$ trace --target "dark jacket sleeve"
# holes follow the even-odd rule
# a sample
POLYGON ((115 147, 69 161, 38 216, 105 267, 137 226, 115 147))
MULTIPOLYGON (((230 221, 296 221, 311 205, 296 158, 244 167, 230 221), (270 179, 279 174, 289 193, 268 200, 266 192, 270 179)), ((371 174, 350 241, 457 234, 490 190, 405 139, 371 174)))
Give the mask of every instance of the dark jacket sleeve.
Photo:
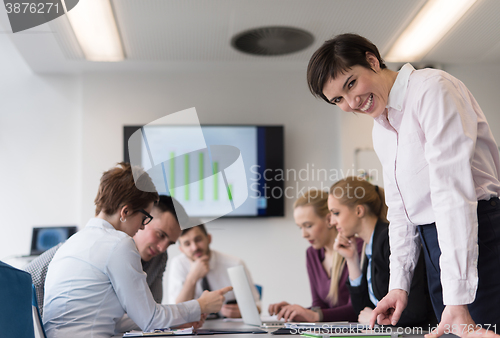
POLYGON ((346 284, 349 290, 351 297, 351 301, 355 314, 356 312, 357 317, 361 311, 366 307, 375 308, 374 304, 370 301, 367 282, 366 276, 367 266, 368 263, 366 257, 365 258, 362 271, 363 274, 361 280, 361 284, 358 286, 351 286, 350 282, 348 277, 346 284))

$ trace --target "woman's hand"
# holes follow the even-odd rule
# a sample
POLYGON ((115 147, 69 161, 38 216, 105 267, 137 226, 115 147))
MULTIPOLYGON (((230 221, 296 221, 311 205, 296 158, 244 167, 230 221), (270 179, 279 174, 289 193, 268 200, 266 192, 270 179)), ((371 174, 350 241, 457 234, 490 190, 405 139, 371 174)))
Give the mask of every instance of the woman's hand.
POLYGON ((466 337, 468 336, 473 337, 476 333, 480 338, 481 332, 477 327, 470 315, 467 305, 447 305, 443 311, 440 322, 437 328, 425 336, 425 338, 436 338, 444 334, 454 334, 461 337, 466 337))
POLYGON ((369 324, 372 329, 376 321, 381 325, 391 325, 395 326, 399 320, 404 309, 406 308, 408 300, 408 295, 406 291, 399 289, 392 289, 383 299, 378 302, 377 306, 373 311, 370 318, 369 324))
POLYGON ((354 236, 350 238, 347 238, 340 233, 338 233, 334 243, 333 249, 345 258, 347 265, 350 280, 355 280, 361 276, 362 274, 360 266, 360 260, 357 248, 357 244, 354 236))
POLYGON ((276 315, 280 312, 283 307, 289 305, 289 303, 283 301, 279 303, 270 304, 268 310, 270 316, 275 315, 276 315))
POLYGON ((316 312, 309 309, 306 309, 299 305, 285 305, 277 315, 278 320, 285 319, 285 321, 291 321, 312 322, 319 322, 319 314, 316 312))
POLYGON ((372 312, 373 312, 373 309, 368 307, 365 307, 360 313, 358 317, 358 322, 361 324, 369 324, 372 312))
POLYGON ((359 262, 359 257, 355 237, 347 238, 340 233, 338 233, 334 243, 333 249, 336 251, 348 261, 354 261, 359 262))

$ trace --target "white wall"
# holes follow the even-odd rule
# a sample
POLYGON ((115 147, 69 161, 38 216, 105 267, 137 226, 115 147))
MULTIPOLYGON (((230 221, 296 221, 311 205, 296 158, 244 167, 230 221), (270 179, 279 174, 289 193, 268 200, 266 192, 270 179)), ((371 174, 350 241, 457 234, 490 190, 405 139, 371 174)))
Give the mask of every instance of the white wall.
MULTIPOLYGON (((83 76, 83 101, 82 212, 81 224, 94 214, 93 200, 101 173, 123 158, 122 125, 145 124, 168 114, 195 106, 201 123, 242 124, 285 124, 285 167, 298 170, 308 168, 339 168, 339 145, 338 120, 330 107, 315 99, 309 94, 304 78, 304 72, 214 72, 206 71, 168 74, 136 74, 108 75, 92 74, 83 76)), ((221 220, 208 223, 208 228, 214 237, 212 248, 238 256, 245 260, 251 271, 255 282, 264 286, 263 303, 265 310, 268 303, 284 300, 309 306, 311 301, 309 285, 305 265, 305 253, 308 243, 303 239, 291 216, 291 206, 298 191, 294 187, 286 202, 286 218, 221 220)), ((287 186, 303 188, 321 187, 317 181, 287 182, 287 186)), ((169 255, 178 254, 178 248, 170 248, 169 255)), ((333 182, 326 182, 322 187, 327 188, 333 182)))
POLYGON ((2 217, 0 243, 0 260, 13 255, 28 254, 31 242, 31 230, 33 226, 46 225, 76 225, 79 221, 80 177, 78 163, 80 159, 79 142, 79 85, 77 79, 66 76, 40 76, 32 74, 10 42, 7 34, 0 34, 0 103, 0 175, 1 179, 0 202, 2 217))
POLYGON ((445 70, 462 81, 472 93, 481 107, 487 119, 497 144, 500 144, 500 109, 498 103, 500 84, 500 65, 475 65, 452 66, 446 66, 445 70))

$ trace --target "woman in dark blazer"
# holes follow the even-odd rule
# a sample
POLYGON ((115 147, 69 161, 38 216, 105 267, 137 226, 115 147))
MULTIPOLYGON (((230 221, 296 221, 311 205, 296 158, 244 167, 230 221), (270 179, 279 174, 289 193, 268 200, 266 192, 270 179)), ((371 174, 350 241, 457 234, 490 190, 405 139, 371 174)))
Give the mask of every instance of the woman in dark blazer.
MULTIPOLYGON (((388 226, 386 219, 387 208, 384 201, 383 189, 373 185, 358 177, 349 177, 335 183, 331 188, 328 202, 328 206, 332 214, 332 223, 335 223, 339 233, 333 248, 346 259, 349 272, 347 284, 351 295, 351 299, 355 312, 359 314, 358 321, 362 323, 368 324, 371 313, 379 301, 389 292, 389 260, 390 252, 388 226), (355 237, 361 237, 365 243, 364 254, 360 256, 357 252, 355 244, 355 237)), ((427 328, 429 324, 435 324, 436 320, 433 313, 427 286, 423 257, 420 255, 414 274, 409 295, 408 304, 399 321, 397 326, 423 326, 427 328)))

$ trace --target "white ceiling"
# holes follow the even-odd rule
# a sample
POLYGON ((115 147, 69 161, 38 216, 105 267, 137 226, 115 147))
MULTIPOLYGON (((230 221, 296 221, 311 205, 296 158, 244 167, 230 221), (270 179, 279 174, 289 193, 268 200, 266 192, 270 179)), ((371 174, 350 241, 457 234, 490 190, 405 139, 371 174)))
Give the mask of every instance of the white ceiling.
MULTIPOLYGON (((265 69, 303 69, 314 51, 326 40, 339 33, 352 32, 365 36, 377 45, 382 53, 387 52, 391 44, 427 0, 111 0, 127 58, 123 63, 99 63, 86 61, 76 41, 65 15, 47 24, 12 35, 5 11, 0 14, 0 23, 31 68, 38 73, 71 73, 105 71, 123 71, 138 70, 145 71, 219 69, 232 68, 265 69), (231 38, 242 31, 263 26, 282 26, 301 28, 313 34, 315 41, 307 50, 286 56, 267 57, 246 55, 233 49, 230 44, 231 38)), ((500 65, 500 0, 479 0, 447 36, 423 59, 421 63, 442 65, 451 64, 487 63, 500 65)))

